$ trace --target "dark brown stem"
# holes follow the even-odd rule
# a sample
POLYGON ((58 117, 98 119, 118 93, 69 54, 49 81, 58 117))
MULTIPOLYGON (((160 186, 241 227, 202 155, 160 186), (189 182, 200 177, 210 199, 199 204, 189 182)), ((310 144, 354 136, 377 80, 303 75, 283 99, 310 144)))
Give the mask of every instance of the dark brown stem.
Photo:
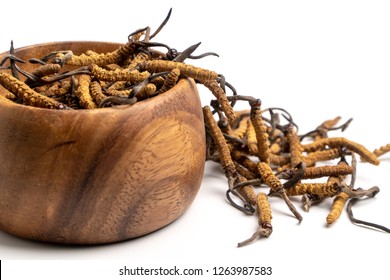
POLYGON ((278 194, 281 198, 283 198, 285 202, 290 210, 298 220, 300 223, 303 219, 302 216, 300 214, 296 209, 295 207, 290 200, 286 194, 284 189, 278 192, 278 194))
POLYGON ((291 178, 283 184, 284 189, 289 188, 294 186, 302 179, 303 179, 305 173, 306 165, 304 162, 300 162, 300 163, 296 165, 291 173, 292 174, 291 178))
POLYGON ((270 228, 264 228, 260 226, 259 226, 255 233, 249 238, 243 241, 238 243, 237 246, 238 247, 242 247, 249 244, 253 242, 257 239, 261 237, 268 237, 271 235, 272 231, 272 229, 270 228))
POLYGON ((229 202, 233 207, 246 214, 247 214, 251 215, 255 213, 255 209, 251 204, 246 202, 246 200, 242 197, 243 196, 236 191, 237 190, 232 190, 228 189, 226 193, 226 197, 229 202), (241 206, 239 205, 231 198, 230 193, 232 193, 236 196, 242 201, 244 202, 244 206, 241 206))
POLYGON ((246 186, 251 185, 260 185, 264 182, 263 181, 262 179, 254 179, 252 180, 248 180, 243 182, 237 183, 234 185, 234 189, 235 189, 246 186))
POLYGON ((380 225, 373 223, 364 221, 354 218, 352 210, 352 206, 360 199, 356 198, 352 198, 354 199, 350 199, 347 205, 347 212, 352 223, 359 224, 379 229, 385 232, 390 233, 390 229, 381 225, 380 225))
POLYGON ((360 188, 358 189, 351 189, 350 186, 346 185, 347 184, 342 184, 341 188, 343 192, 345 192, 351 198, 361 198, 365 196, 370 197, 374 197, 380 191, 379 187, 375 186, 369 189, 365 190, 360 188))
POLYGON ((152 35, 149 36, 149 39, 151 39, 157 35, 167 23, 169 20, 172 12, 172 8, 171 7, 165 19, 164 20, 152 35))
POLYGON ((201 43, 201 42, 198 43, 193 45, 189 47, 182 52, 173 59, 173 61, 180 62, 182 62, 190 56, 198 47, 201 43))

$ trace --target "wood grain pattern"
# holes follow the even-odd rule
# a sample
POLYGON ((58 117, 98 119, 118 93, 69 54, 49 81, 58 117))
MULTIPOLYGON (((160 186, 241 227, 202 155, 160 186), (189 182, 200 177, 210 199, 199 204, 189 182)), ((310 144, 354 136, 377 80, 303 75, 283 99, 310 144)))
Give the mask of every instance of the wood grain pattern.
MULTIPOLYGON (((201 104, 195 83, 189 79, 181 79, 175 87, 167 92, 151 99, 137 103, 130 107, 126 105, 113 108, 65 111, 41 109, 0 101, 0 230, 24 238, 42 241, 75 244, 97 244, 121 241, 144 235, 166 226, 181 216, 194 200, 202 180, 205 158, 205 135, 201 104)), ((62 42, 39 45, 16 50, 16 55, 23 59, 38 57, 55 50, 71 49, 76 53, 90 49, 100 52, 110 51, 119 46, 113 43, 76 42, 62 42)))

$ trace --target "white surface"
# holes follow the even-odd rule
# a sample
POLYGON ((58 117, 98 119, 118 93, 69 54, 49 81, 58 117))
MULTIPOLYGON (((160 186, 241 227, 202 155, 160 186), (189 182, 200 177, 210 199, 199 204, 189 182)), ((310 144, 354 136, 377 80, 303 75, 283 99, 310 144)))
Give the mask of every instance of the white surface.
MULTIPOLYGON (((209 57, 192 63, 221 73, 236 87, 240 94, 261 97, 264 107, 277 106, 288 110, 300 126, 300 133, 312 129, 324 120, 341 115, 344 121, 353 116, 354 120, 342 135, 365 145, 370 150, 390 142, 389 116, 387 97, 390 91, 390 4, 386 1, 190 1, 106 1, 101 4, 97 1, 19 1, 16 6, 9 1, 2 3, 0 45, 0 50, 8 50, 11 38, 16 47, 51 41, 84 40, 126 42, 128 33, 149 25, 154 31, 172 6, 173 11, 170 21, 154 40, 165 43, 180 50, 201 41, 197 53, 216 51, 221 57, 209 57)), ((303 216, 303 222, 299 226, 282 201, 271 198, 274 230, 270 238, 260 240, 244 248, 236 248, 236 243, 250 236, 257 226, 256 218, 246 216, 229 206, 225 200, 226 181, 216 165, 208 162, 201 189, 192 206, 179 220, 159 231, 138 239, 111 245, 89 247, 57 246, 25 241, 0 232, 0 259, 77 260, 94 260, 89 265, 95 268, 94 277, 116 276, 120 266, 155 266, 159 265, 208 268, 221 265, 273 266, 274 274, 269 278, 280 279, 290 277, 294 279, 327 279, 334 276, 385 279, 388 274, 384 255, 378 253, 390 250, 390 235, 351 224, 345 212, 335 225, 326 228, 325 222, 330 200, 306 213, 295 203, 303 216), (115 260, 104 265, 97 260, 115 260)), ((377 185, 382 191, 374 198, 355 205, 354 213, 357 218, 379 223, 389 227, 390 198, 389 181, 390 155, 383 157, 379 167, 359 162, 356 186, 366 188, 377 185)), ((18 270, 19 277, 44 268, 48 274, 63 263, 48 263, 14 262, 9 267, 28 267, 18 270)), ((207 105, 212 96, 208 91, 200 88, 203 104, 207 105)), ((82 261, 66 265, 88 269, 82 261)), ((62 268, 62 277, 73 271, 62 268)))

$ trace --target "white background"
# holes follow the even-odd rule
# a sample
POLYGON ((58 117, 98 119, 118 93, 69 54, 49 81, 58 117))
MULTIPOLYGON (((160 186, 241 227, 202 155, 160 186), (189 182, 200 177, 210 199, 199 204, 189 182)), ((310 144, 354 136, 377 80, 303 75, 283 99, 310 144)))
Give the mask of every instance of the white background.
MULTIPOLYGON (((323 121, 341 115, 344 121, 354 118, 349 128, 342 135, 364 145, 371 150, 390 142, 388 99, 390 87, 390 4, 386 1, 133 1, 3 1, 1 11, 0 51, 6 51, 12 39, 16 47, 51 41, 82 40, 126 42, 128 33, 149 25, 154 31, 172 6, 173 11, 170 21, 154 41, 165 43, 180 50, 201 41, 197 53, 213 51, 221 55, 188 62, 224 74, 227 80, 235 86, 240 94, 260 97, 264 107, 282 107, 289 111, 300 126, 301 133, 311 130, 323 121)), ((271 197, 274 231, 269 239, 262 239, 247 247, 236 248, 236 244, 251 235, 257 227, 257 218, 244 215, 231 207, 225 200, 226 181, 218 166, 207 162, 203 182, 197 197, 186 213, 174 223, 154 233, 135 240, 108 245, 87 247, 59 246, 25 241, 0 232, 0 259, 16 261, 3 262, 3 279, 63 279, 87 277, 98 279, 119 279, 118 268, 141 266, 145 267, 174 266, 210 269, 214 266, 273 266, 273 275, 268 279, 319 279, 365 277, 376 279, 388 279, 387 255, 390 248, 390 234, 351 224, 345 212, 333 226, 328 227, 324 224, 331 200, 304 213, 297 200, 293 201, 303 215, 303 222, 298 224, 282 201, 271 197), (21 260, 46 260, 34 262, 21 260)), ((389 181, 390 155, 383 157, 379 167, 359 162, 356 187, 368 188, 377 185, 382 191, 373 199, 363 201, 354 207, 355 217, 390 226, 390 185, 389 181)), ((201 101, 207 106, 213 95, 200 86, 201 101)), ((341 135, 340 131, 330 135, 341 135)))

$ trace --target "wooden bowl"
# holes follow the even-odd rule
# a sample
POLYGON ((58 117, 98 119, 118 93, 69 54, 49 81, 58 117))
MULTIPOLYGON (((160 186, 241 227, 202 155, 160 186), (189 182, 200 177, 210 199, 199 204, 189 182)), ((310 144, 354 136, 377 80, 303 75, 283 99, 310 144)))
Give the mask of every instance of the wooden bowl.
MULTIPOLYGON (((198 191, 203 176, 205 157, 205 133, 201 105, 195 82, 190 79, 181 79, 177 85, 168 92, 133 105, 87 110, 54 110, 37 108, 5 102, 0 102, 0 230, 23 238, 49 242, 75 244, 98 244, 116 242, 141 236, 157 230, 173 222, 190 206, 198 191)), ((38 58, 52 51, 71 49, 76 54, 91 49, 97 52, 108 52, 117 48, 120 44, 100 42, 57 42, 26 47, 15 50, 15 55, 24 60, 34 57, 38 58)), ((27 63, 21 67, 29 71, 32 66, 27 63)), ((6 90, 0 86, 0 94, 6 90)))

